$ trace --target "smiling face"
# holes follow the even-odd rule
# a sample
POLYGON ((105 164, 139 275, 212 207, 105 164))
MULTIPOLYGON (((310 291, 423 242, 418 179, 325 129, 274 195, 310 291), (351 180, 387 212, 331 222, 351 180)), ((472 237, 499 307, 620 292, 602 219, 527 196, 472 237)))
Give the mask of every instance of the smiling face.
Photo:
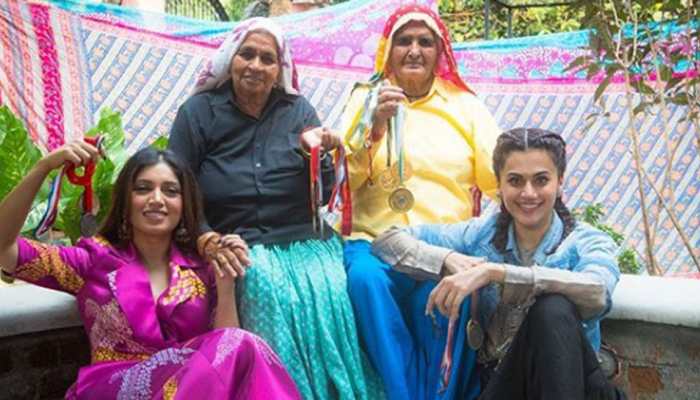
POLYGON ((418 21, 411 21, 396 32, 393 37, 391 50, 389 55, 388 64, 389 71, 396 79, 399 86, 406 90, 413 87, 424 92, 415 94, 421 94, 429 90, 433 80, 439 51, 439 47, 437 37, 425 23, 418 21))
POLYGON ((270 33, 252 31, 247 37, 233 57, 230 68, 234 91, 237 97, 250 98, 254 99, 258 102, 265 102, 278 79, 280 71, 278 48, 274 37, 270 33))
POLYGON ((182 217, 183 210, 182 189, 177 177, 171 167, 164 162, 159 162, 153 165, 145 167, 136 176, 131 188, 130 219, 135 239, 140 236, 151 238, 158 237, 170 239, 182 217))
POLYGON ((531 149, 526 151, 514 151, 508 154, 499 176, 499 185, 502 201, 508 211, 512 215, 515 225, 515 229, 521 232, 531 231, 538 232, 544 232, 548 229, 551 222, 552 211, 563 180, 559 175, 550 154, 546 150, 538 149, 531 149))

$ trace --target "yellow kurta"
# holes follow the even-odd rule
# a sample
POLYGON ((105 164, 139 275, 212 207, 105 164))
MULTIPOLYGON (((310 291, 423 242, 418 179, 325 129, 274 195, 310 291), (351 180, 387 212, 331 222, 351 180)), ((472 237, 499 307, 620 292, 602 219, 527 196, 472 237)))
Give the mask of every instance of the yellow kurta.
POLYGON ((497 184, 492 167, 492 152, 501 131, 491 113, 476 96, 456 88, 449 83, 436 78, 429 96, 405 105, 406 115, 403 133, 405 156, 412 169, 412 175, 403 185, 414 194, 415 204, 408 213, 395 213, 388 205, 389 191, 382 188, 377 178, 387 167, 386 136, 368 149, 364 145, 364 140, 353 140, 348 128, 364 106, 368 88, 358 88, 353 92, 343 116, 341 132, 346 132, 345 142, 349 152, 348 157, 350 182, 353 198, 353 228, 352 239, 372 239, 393 225, 400 226, 427 223, 451 223, 468 219, 472 214, 472 199, 470 188, 475 184, 482 192, 491 197, 496 194, 497 184), (370 151, 372 156, 372 177, 369 181, 369 166, 370 151))

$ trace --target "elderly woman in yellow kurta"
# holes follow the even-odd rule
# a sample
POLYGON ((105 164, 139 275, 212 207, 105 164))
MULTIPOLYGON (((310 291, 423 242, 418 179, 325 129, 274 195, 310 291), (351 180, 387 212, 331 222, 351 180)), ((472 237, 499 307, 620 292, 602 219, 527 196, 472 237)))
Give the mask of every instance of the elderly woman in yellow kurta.
MULTIPOLYGON (((432 283, 420 283, 395 270, 370 253, 370 240, 393 225, 400 226, 461 221, 470 217, 475 206, 471 190, 474 186, 490 196, 495 193, 497 183, 491 167, 491 154, 500 131, 491 114, 458 75, 447 31, 438 16, 428 8, 408 5, 396 11, 387 22, 377 53, 375 74, 368 83, 357 84, 345 109, 343 126, 348 155, 350 182, 354 203, 353 230, 344 247, 344 259, 348 275, 348 286, 361 336, 372 361, 383 378, 388 399, 437 398, 468 398, 475 393, 471 384, 460 379, 449 379, 450 386, 439 385, 441 359, 452 357, 451 375, 474 376, 459 366, 474 365, 463 361, 465 357, 473 357, 473 352, 462 351, 462 341, 457 341, 454 349, 445 352, 447 321, 426 319, 423 312, 432 283)), ((464 324, 455 334, 464 335, 464 324)))

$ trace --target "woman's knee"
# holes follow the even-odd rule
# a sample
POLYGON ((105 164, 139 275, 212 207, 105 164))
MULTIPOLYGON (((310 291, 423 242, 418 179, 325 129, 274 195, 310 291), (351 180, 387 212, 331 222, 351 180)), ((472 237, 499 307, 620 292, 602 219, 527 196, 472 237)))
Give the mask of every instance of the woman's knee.
POLYGON ((559 294, 546 294, 538 297, 535 302, 528 312, 528 319, 530 324, 535 328, 560 327, 568 326, 577 327, 580 325, 580 318, 574 304, 567 298, 563 295, 559 294))
POLYGON ((368 260, 366 257, 361 260, 357 260, 349 264, 347 270, 347 280, 348 288, 351 294, 363 294, 389 285, 389 279, 387 275, 387 270, 377 263, 372 260, 368 260))

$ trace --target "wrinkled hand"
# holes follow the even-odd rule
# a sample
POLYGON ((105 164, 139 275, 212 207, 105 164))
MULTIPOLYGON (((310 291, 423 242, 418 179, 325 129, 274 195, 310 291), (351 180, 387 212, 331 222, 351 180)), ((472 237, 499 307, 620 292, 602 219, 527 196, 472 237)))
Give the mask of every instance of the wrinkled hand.
POLYGON ((373 119, 372 140, 376 142, 380 140, 386 133, 389 119, 395 116, 397 112, 400 103, 408 100, 403 90, 399 87, 390 85, 384 85, 379 90, 376 108, 374 112, 373 119))
POLYGON ((450 319, 454 319, 458 318, 460 310, 463 300, 473 292, 485 286, 491 282, 491 272, 489 268, 492 264, 486 263, 467 269, 442 279, 435 288, 431 291, 426 307, 426 315, 432 315, 435 307, 444 315, 450 319))
POLYGON ((98 148, 82 140, 73 141, 54 150, 42 158, 40 162, 48 171, 68 165, 72 165, 78 167, 87 165, 90 161, 97 162, 101 156, 98 148))
POLYGON ((244 240, 238 235, 233 234, 229 234, 217 238, 213 238, 207 242, 204 248, 204 257, 212 266, 216 272, 217 284, 221 279, 223 283, 231 283, 227 280, 234 281, 239 277, 244 277, 246 268, 250 266, 250 260, 248 256, 248 247, 244 240))
POLYGON ((300 140, 302 146, 305 151, 309 152, 312 147, 320 146, 322 151, 326 152, 333 150, 342 145, 342 141, 341 138, 328 128, 324 127, 318 127, 306 131, 302 133, 300 140))
POLYGON ((457 273, 477 266, 486 262, 484 258, 478 257, 469 256, 455 252, 451 252, 445 259, 443 263, 443 274, 446 276, 453 275, 457 273))

